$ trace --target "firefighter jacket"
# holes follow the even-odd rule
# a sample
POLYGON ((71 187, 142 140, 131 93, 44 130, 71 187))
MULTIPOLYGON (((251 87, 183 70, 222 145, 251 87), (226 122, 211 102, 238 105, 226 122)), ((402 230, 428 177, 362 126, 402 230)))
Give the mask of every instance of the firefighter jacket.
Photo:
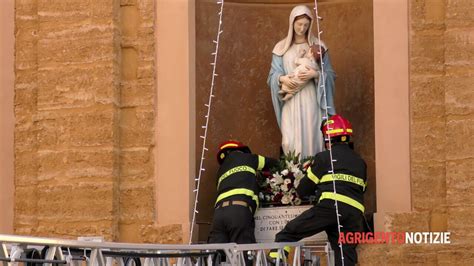
POLYGON ((234 151, 227 155, 227 156, 220 167, 217 174, 217 199, 215 205, 217 206, 224 201, 229 200, 242 200, 248 203, 252 207, 253 213, 258 208, 259 204, 258 193, 259 195, 259 187, 256 175, 258 170, 269 169, 278 165, 279 161, 259 155, 234 151))
POLYGON ((304 198, 315 194, 319 198, 318 202, 325 199, 330 199, 345 203, 364 212, 363 197, 367 184, 366 169, 366 164, 363 159, 346 144, 342 143, 337 143, 332 145, 332 154, 333 158, 334 174, 332 172, 330 155, 329 151, 324 151, 317 154, 312 165, 308 169, 307 173, 302 179, 297 189, 299 196, 304 198), (336 195, 334 192, 333 183, 333 179, 335 180, 336 190, 336 195))

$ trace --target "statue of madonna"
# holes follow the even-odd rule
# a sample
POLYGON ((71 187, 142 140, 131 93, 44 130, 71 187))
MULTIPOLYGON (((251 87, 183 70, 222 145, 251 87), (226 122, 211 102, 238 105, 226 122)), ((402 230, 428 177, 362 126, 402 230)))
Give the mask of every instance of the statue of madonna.
POLYGON ((336 113, 333 101, 335 73, 332 68, 327 47, 311 33, 312 25, 314 19, 311 11, 307 6, 299 5, 292 9, 289 19, 289 26, 288 35, 276 44, 273 50, 271 67, 267 82, 270 87, 273 105, 282 136, 282 148, 285 154, 292 152, 300 155, 300 159, 314 155, 323 150, 324 142, 320 127, 327 106, 329 115, 336 113), (312 52, 319 67, 314 68, 308 67, 303 71, 293 72, 297 67, 297 59, 308 52, 312 52), (282 87, 294 95, 290 97, 282 97, 282 87), (321 73, 321 60, 324 64, 324 73, 321 73), (322 59, 319 53, 319 44, 321 43, 322 59), (323 81, 326 89, 322 90, 323 81))

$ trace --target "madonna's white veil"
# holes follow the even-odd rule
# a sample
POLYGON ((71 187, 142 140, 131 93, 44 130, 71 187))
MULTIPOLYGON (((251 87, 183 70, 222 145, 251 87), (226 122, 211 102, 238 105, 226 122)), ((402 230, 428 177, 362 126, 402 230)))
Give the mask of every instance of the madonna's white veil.
MULTIPOLYGON (((308 29, 309 34, 308 39, 308 43, 311 47, 312 44, 319 44, 318 40, 311 32, 314 19, 312 12, 307 6, 303 5, 299 5, 294 7, 290 14, 289 19, 289 28, 287 36, 276 44, 272 52, 274 54, 278 56, 283 56, 292 44, 293 36, 293 25, 296 17, 302 15, 308 15, 311 19, 310 25, 308 29)), ((326 49, 325 44, 321 42, 322 46, 326 49)))

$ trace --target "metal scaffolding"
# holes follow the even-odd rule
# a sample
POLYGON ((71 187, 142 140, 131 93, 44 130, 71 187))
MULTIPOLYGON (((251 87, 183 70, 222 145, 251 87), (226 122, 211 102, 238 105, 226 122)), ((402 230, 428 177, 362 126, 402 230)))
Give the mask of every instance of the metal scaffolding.
POLYGON ((327 254, 328 266, 333 264, 332 252, 329 243, 322 243, 306 247, 304 242, 278 243, 236 244, 235 243, 213 244, 176 245, 164 244, 142 244, 107 242, 83 241, 12 235, 0 235, 0 260, 4 266, 17 266, 19 262, 28 265, 42 264, 48 266, 67 264, 73 266, 85 265, 110 266, 114 265, 125 266, 131 265, 158 266, 168 266, 175 265, 179 266, 198 265, 243 265, 250 260, 253 265, 268 266, 266 254, 271 249, 277 249, 283 255, 285 245, 293 248, 292 262, 286 261, 284 255, 282 261, 276 261, 276 265, 319 265, 319 258, 311 252, 317 250, 327 254))

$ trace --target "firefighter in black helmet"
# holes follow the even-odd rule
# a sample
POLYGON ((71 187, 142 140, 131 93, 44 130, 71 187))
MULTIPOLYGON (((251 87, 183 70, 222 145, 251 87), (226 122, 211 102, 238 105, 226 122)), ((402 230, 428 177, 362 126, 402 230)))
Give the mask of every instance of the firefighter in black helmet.
MULTIPOLYGON (((288 223, 275 237, 275 242, 294 242, 323 231, 327 233, 328 239, 334 251, 336 265, 355 265, 357 261, 356 244, 346 244, 342 245, 344 261, 342 261, 341 250, 338 242, 339 234, 335 202, 337 201, 338 206, 340 230, 342 234, 349 232, 361 232, 365 230, 363 195, 367 186, 366 179, 366 164, 360 156, 353 151, 351 143, 352 127, 349 121, 339 115, 334 115, 324 122, 321 129, 325 138, 326 146, 332 152, 332 162, 329 150, 316 154, 314 161, 301 181, 297 189, 299 196, 303 198, 316 194, 319 199, 315 205, 288 223)), ((271 251, 268 256, 273 260, 280 256, 277 251, 271 251)), ((285 248, 285 252, 289 252, 289 248, 285 248)))
POLYGON ((265 157, 251 153, 250 148, 237 141, 226 141, 219 146, 219 150, 217 154, 217 159, 220 165, 217 175, 217 198, 215 204, 215 210, 209 238, 209 243, 230 243, 247 244, 256 242, 254 231, 255 225, 254 218, 254 214, 259 205, 259 187, 256 177, 257 171, 264 169, 269 169, 278 165, 278 161, 274 159, 265 157))

